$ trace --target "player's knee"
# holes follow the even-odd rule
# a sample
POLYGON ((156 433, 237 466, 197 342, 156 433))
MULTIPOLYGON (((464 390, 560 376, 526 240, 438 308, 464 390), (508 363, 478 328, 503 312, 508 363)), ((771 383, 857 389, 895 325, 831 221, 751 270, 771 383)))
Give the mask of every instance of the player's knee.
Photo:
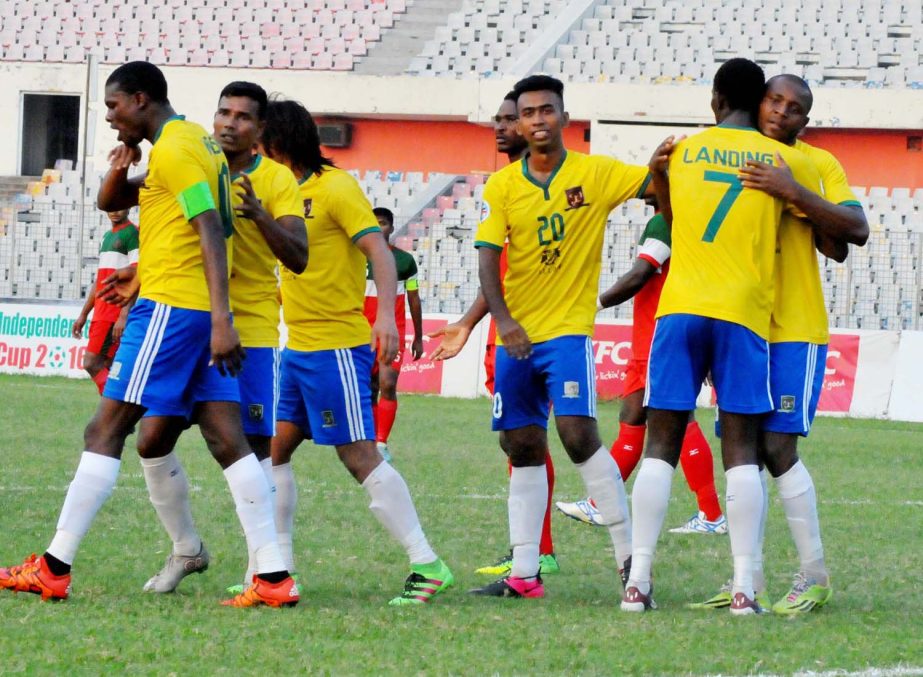
POLYGON ((788 471, 798 462, 797 447, 797 436, 792 434, 766 433, 762 441, 760 459, 764 464, 772 477, 779 477, 788 471))
POLYGON ((578 417, 573 416, 574 420, 565 422, 561 421, 564 417, 559 417, 558 432, 562 443, 570 458, 576 463, 582 463, 589 459, 602 445, 594 419, 578 417))
POLYGON ((105 360, 102 356, 92 353, 86 352, 83 357, 83 368, 91 377, 95 377, 105 365, 105 360))
POLYGON ((242 433, 225 427, 205 426, 199 425, 203 436, 210 452, 221 467, 225 469, 250 453, 251 451, 242 433))

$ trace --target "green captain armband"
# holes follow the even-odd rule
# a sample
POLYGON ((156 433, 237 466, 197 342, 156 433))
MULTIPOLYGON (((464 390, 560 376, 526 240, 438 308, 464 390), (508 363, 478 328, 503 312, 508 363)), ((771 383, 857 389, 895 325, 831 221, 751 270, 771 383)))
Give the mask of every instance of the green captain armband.
POLYGON ((208 183, 204 181, 193 185, 183 191, 176 197, 179 203, 187 220, 190 220, 206 211, 216 209, 216 205, 210 189, 208 183))
POLYGON ((411 278, 405 281, 405 291, 418 291, 419 287, 418 280, 415 278, 411 278))

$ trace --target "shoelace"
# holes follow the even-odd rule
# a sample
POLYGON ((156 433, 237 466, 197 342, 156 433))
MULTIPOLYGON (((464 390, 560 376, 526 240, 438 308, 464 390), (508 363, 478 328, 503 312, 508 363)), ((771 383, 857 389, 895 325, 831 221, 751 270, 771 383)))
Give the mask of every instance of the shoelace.
POLYGON ((809 586, 807 578, 803 573, 800 572, 795 575, 792 590, 788 597, 788 601, 794 601, 799 596, 806 591, 809 586))
POLYGON ((39 558, 33 553, 30 557, 25 560, 23 564, 14 566, 9 569, 10 577, 14 578, 22 575, 36 572, 39 568, 39 558))

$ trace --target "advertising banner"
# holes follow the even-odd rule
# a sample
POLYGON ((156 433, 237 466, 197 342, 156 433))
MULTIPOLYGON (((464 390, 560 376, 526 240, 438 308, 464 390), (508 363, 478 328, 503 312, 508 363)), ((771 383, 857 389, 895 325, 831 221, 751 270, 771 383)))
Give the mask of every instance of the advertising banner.
POLYGON ((48 305, 12 303, 0 303, 0 373, 27 374, 79 377, 87 377, 82 367, 84 353, 86 349, 88 326, 84 327, 84 339, 74 339, 71 334, 71 328, 80 311, 80 305, 48 305))

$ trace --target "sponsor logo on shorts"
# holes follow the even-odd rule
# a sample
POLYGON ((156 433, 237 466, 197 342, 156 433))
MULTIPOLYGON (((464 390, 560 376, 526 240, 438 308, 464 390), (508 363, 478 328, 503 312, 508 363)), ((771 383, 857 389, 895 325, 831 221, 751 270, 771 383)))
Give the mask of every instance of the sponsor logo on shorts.
POLYGON ((248 404, 248 410, 249 416, 251 420, 259 421, 263 421, 264 411, 264 406, 261 404, 248 404))
POLYGON ((331 410, 322 410, 323 427, 327 428, 336 426, 336 420, 335 422, 334 412, 331 410))
POLYGON ((779 411, 783 413, 790 413, 795 411, 796 405, 796 397, 792 395, 785 395, 780 397, 780 407, 779 411))
POLYGON ((573 381, 564 381, 564 398, 575 399, 580 397, 580 386, 579 382, 573 381))
POLYGON ((113 380, 118 381, 120 372, 122 367, 122 362, 113 362, 110 368, 109 374, 107 378, 113 380))

